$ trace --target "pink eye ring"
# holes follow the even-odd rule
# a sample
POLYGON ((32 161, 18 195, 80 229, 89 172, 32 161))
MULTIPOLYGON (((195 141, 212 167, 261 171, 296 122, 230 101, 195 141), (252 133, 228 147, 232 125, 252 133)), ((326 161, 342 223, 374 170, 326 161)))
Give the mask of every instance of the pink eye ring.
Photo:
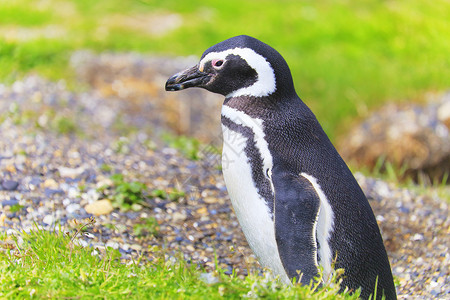
POLYGON ((220 68, 223 65, 224 61, 225 60, 219 59, 215 59, 213 60, 212 61, 212 66, 216 68, 220 68))

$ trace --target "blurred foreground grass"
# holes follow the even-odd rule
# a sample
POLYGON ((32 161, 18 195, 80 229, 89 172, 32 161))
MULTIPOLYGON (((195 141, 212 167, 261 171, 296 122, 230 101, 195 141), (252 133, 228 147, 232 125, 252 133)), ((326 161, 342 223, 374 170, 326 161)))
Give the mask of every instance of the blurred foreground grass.
POLYGON ((387 101, 400 101, 410 99, 420 101, 426 93, 446 90, 450 85, 450 38, 450 20, 450 2, 445 0, 427 1, 379 1, 373 0, 357 1, 297 1, 293 0, 273 1, 250 0, 246 1, 231 0, 227 1, 137 0, 37 0, 0 0, 0 80, 10 82, 32 70, 52 79, 65 79, 71 82, 74 77, 68 63, 72 51, 86 48, 98 51, 133 51, 166 55, 200 55, 208 47, 229 37, 240 34, 249 34, 266 42, 281 52, 291 66, 297 90, 302 98, 314 111, 331 138, 346 129, 357 116, 365 116, 369 110, 387 101))

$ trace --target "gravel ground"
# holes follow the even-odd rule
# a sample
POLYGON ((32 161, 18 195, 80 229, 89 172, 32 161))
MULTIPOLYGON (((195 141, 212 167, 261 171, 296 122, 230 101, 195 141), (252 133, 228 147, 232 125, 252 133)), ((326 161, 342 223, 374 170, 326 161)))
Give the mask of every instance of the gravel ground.
MULTIPOLYGON (((69 228, 86 221, 92 215, 86 212, 86 206, 109 197, 97 189, 102 186, 111 185, 110 174, 122 173, 126 181, 137 181, 145 183, 150 191, 159 189, 172 191, 181 190, 185 195, 171 200, 145 195, 145 204, 137 211, 122 211, 118 209, 97 217, 97 221, 79 241, 84 245, 91 245, 101 249, 108 246, 118 249, 126 259, 140 254, 151 260, 156 248, 164 248, 168 256, 175 257, 181 253, 190 262, 203 266, 208 270, 214 268, 214 258, 216 254, 220 266, 229 272, 233 269, 243 277, 248 271, 261 272, 241 232, 230 204, 219 166, 220 159, 208 145, 202 149, 202 160, 196 161, 188 160, 176 150, 165 146, 145 124, 153 124, 143 116, 153 113, 145 109, 130 111, 123 107, 128 104, 113 95, 108 97, 94 89, 83 93, 69 92, 63 82, 52 83, 36 77, 28 77, 9 86, 0 85, 0 230, 13 234, 19 230, 29 230, 35 222, 49 229, 57 223, 69 228), (136 233, 137 224, 142 224, 154 217, 159 225, 157 235, 136 233)), ((369 199, 379 222, 398 285, 398 294, 400 299, 450 299, 450 224, 448 203, 435 196, 426 196, 394 186, 380 180, 365 177, 358 173, 357 178, 369 199)))

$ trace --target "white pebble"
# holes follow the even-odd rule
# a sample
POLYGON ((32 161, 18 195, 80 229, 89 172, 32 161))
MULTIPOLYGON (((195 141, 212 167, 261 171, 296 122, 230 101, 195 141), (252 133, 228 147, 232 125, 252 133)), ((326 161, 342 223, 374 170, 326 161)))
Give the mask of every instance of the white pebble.
POLYGON ((69 200, 71 199, 65 198, 62 203, 65 207, 69 205, 70 205, 71 201, 69 200))
POLYGON ((119 243, 113 241, 109 241, 106 243, 106 247, 110 247, 114 249, 118 249, 119 247, 119 243))
POLYGON ((201 273, 199 277, 200 280, 207 284, 214 284, 219 282, 219 279, 216 277, 211 273, 201 273))
POLYGON ((71 204, 66 207, 66 211, 70 214, 71 214, 79 210, 81 207, 78 203, 74 203, 72 204, 71 204))
POLYGON ((413 240, 415 241, 419 241, 424 239, 423 235, 418 233, 417 233, 413 236, 413 240))
POLYGON ((54 217, 51 215, 46 215, 43 219, 43 223, 49 225, 53 224, 54 220, 54 217))
POLYGON ((70 187, 68 190, 68 197, 70 198, 74 198, 78 197, 79 193, 78 189, 74 187, 70 187))
POLYGON ((77 240, 77 241, 80 246, 85 247, 89 246, 89 243, 87 241, 80 239, 77 240))

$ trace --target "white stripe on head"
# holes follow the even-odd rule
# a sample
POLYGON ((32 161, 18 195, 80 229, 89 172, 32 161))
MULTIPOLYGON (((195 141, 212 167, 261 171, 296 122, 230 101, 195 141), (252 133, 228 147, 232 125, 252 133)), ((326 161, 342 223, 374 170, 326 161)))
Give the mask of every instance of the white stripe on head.
POLYGON ((318 183, 316 178, 306 173, 302 172, 300 175, 307 179, 312 185, 318 195, 320 199, 320 207, 318 215, 317 224, 317 238, 319 242, 320 246, 319 252, 321 260, 320 264, 323 268, 323 279, 325 282, 331 279, 332 266, 332 257, 331 248, 329 242, 334 223, 334 214, 327 198, 323 191, 318 183))
POLYGON ((253 85, 239 89, 230 93, 230 94, 225 97, 236 97, 246 95, 258 97, 267 96, 276 91, 276 80, 274 70, 268 61, 262 56, 249 48, 234 48, 219 52, 210 52, 199 62, 199 69, 203 70, 205 63, 214 59, 220 59, 225 60, 228 55, 234 55, 239 56, 246 61, 248 65, 256 71, 258 76, 257 80, 253 85))

